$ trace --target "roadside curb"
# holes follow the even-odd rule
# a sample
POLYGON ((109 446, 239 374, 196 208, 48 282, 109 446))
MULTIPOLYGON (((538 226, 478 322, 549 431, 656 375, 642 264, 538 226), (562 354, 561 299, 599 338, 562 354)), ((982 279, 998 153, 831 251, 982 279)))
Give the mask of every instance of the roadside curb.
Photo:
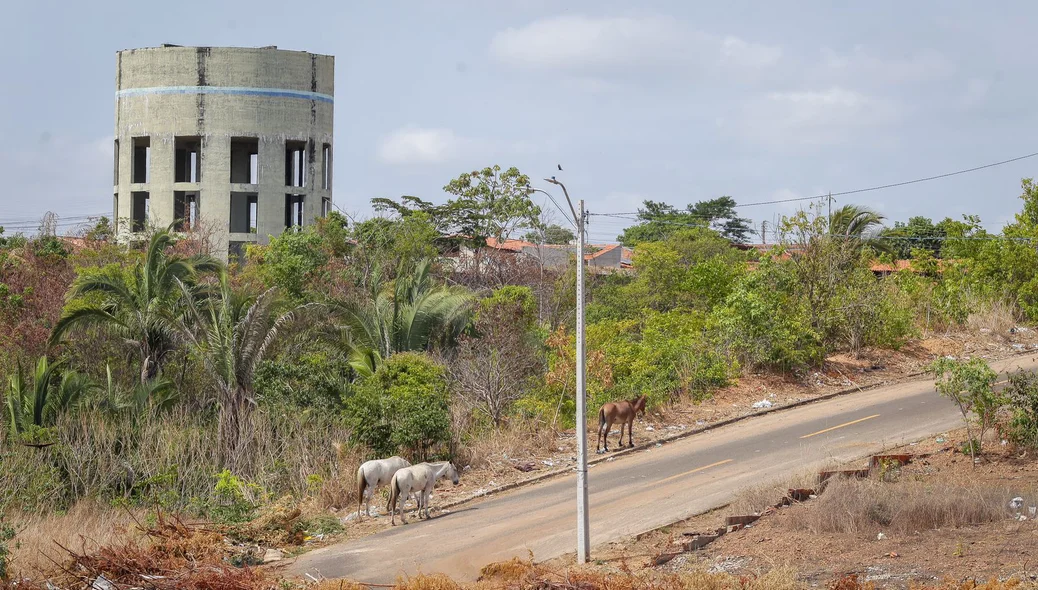
MULTIPOLYGON (((727 426, 749 419, 789 410, 815 403, 826 401, 855 393, 861 393, 879 388, 906 384, 918 381, 918 377, 926 375, 926 371, 917 371, 903 376, 902 380, 881 382, 842 390, 773 407, 759 411, 734 417, 679 433, 647 443, 643 443, 634 447, 591 458, 588 462, 589 467, 594 465, 661 445, 674 442, 699 434, 727 426)), ((575 466, 547 472, 531 478, 503 485, 489 490, 482 494, 444 504, 437 509, 443 510, 473 502, 498 494, 544 481, 562 475, 575 472, 575 466)), ((1024 350, 1000 359, 992 359, 989 363, 1004 361, 1019 357, 1038 354, 1036 350, 1024 350)))

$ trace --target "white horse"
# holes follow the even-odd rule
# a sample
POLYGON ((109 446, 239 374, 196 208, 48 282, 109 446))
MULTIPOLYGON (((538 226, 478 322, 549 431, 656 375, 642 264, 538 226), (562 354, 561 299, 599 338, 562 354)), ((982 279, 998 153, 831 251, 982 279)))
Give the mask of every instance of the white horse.
POLYGON ((358 496, 358 520, 361 515, 361 505, 364 504, 365 511, 370 518, 370 499, 378 488, 390 484, 396 472, 402 468, 410 467, 411 465, 405 458, 394 456, 386 459, 371 460, 364 463, 358 468, 356 477, 358 496))
POLYGON ((416 492, 418 497, 418 516, 420 520, 424 508, 426 520, 430 518, 429 511, 429 502, 431 494, 437 480, 444 476, 449 477, 454 485, 459 485, 459 472, 452 462, 448 462, 426 463, 400 469, 393 475, 390 487, 390 499, 387 507, 391 512, 391 522, 395 526, 395 518, 399 502, 401 516, 403 525, 407 523, 402 505, 412 492, 416 492))

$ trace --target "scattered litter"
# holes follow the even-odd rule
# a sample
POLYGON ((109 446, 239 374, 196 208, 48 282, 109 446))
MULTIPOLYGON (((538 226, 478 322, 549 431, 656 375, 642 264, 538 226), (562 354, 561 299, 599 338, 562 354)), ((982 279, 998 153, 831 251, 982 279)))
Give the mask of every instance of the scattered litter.
POLYGON ((877 540, 885 540, 887 537, 884 533, 880 532, 877 536, 877 540))
POLYGON ((645 431, 649 431, 650 432, 655 430, 653 426, 650 425, 645 427, 645 431))
POLYGON ((763 400, 753 403, 752 406, 753 409, 760 409, 771 408, 774 404, 769 400, 764 398, 763 400))
POLYGON ((1024 344, 1011 344, 1012 348, 1017 351, 1022 351, 1026 348, 1024 344))
POLYGON ((541 463, 545 465, 550 467, 554 466, 554 461, 550 460, 542 460, 541 463))
POLYGON ((955 356, 953 355, 947 355, 943 358, 945 358, 949 360, 957 360, 955 356))
MULTIPOLYGON (((677 430, 678 428, 677 426, 671 425, 666 427, 667 430, 677 430)), ((649 430, 647 429, 652 428, 650 427, 646 429, 649 430)))
POLYGON ((936 440, 937 443, 942 443, 946 442, 946 438, 942 435, 937 437, 936 440))
POLYGON ((99 576, 91 583, 90 588, 92 590, 117 590, 113 583, 108 580, 103 576, 99 576))
POLYGON ((271 548, 266 551, 263 557, 262 562, 265 564, 282 560, 283 558, 283 553, 276 549, 271 548))
POLYGON ((655 445, 655 447, 660 448, 658 447, 662 447, 662 443, 657 442, 655 445))
POLYGON ((1022 497, 1014 497, 1009 503, 1009 508, 1014 511, 1018 511, 1022 508, 1024 500, 1022 497))
POLYGON ((606 462, 610 462, 615 460, 615 457, 612 457, 612 456, 608 458, 607 457, 606 462))
POLYGON ((704 420, 697 420, 696 424, 697 426, 701 426, 706 424, 706 421, 704 420))
POLYGON ((898 558, 899 556, 899 554, 895 552, 891 552, 887 554, 887 557, 892 558, 898 558))
POLYGON ((515 469, 525 473, 529 472, 536 469, 536 465, 531 462, 522 462, 524 463, 519 463, 513 466, 515 469))
POLYGON ((1022 332, 1028 332, 1029 328, 1022 326, 1016 326, 1015 328, 1011 329, 1011 332, 1022 332))
POLYGON ((1028 517, 1022 514, 1018 514, 1016 518, 1017 520, 1022 522, 1028 520, 1028 517))

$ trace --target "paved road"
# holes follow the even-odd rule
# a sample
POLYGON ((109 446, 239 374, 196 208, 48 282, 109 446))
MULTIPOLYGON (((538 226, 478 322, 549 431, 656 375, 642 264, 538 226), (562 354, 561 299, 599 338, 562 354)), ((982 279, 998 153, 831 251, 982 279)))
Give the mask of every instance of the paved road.
MULTIPOLYGON (((855 459, 958 427, 962 421, 955 406, 935 393, 931 381, 918 381, 859 393, 755 418, 591 467, 589 477, 592 546, 638 534, 725 504, 742 489, 774 481, 801 472, 855 459)), ((428 522, 416 521, 370 536, 313 551, 300 557, 289 569, 289 575, 308 574, 330 578, 346 577, 370 583, 390 583, 401 573, 446 573, 462 579, 474 579, 484 564, 517 556, 546 560, 575 550, 575 475, 568 475, 459 507, 428 522)), ((1001 371, 1035 370, 1038 361, 1030 357, 1018 357, 992 366, 1001 371)))

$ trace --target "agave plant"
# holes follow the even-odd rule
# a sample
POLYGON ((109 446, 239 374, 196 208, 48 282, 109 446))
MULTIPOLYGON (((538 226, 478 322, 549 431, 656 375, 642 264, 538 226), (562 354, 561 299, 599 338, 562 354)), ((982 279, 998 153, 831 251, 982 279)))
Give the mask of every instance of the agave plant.
POLYGON ((6 406, 11 431, 16 437, 23 438, 54 425, 58 417, 65 411, 75 406, 95 386, 86 376, 74 371, 63 371, 65 365, 61 362, 51 363, 45 356, 39 358, 33 371, 31 381, 27 378, 20 362, 16 371, 9 379, 6 406))
POLYGON ((220 262, 208 256, 185 258, 170 255, 166 252, 175 240, 167 230, 153 234, 144 260, 136 264, 131 276, 81 275, 74 282, 67 296, 71 300, 94 294, 99 295, 99 302, 67 308, 52 331, 51 344, 55 344, 71 331, 93 325, 107 328, 136 352, 140 360, 140 383, 145 384, 157 377, 168 354, 174 349, 177 339, 177 318, 182 314, 180 285, 194 286, 198 274, 219 271, 222 267, 220 262))
POLYGON ((338 302, 335 306, 346 324, 346 345, 351 365, 360 375, 372 375, 384 358, 399 352, 427 350, 439 340, 451 342, 464 330, 471 316, 474 298, 468 290, 460 287, 451 287, 434 284, 431 272, 431 260, 425 259, 416 264, 412 272, 400 275, 389 287, 379 278, 373 281, 369 299, 361 302, 338 302))

